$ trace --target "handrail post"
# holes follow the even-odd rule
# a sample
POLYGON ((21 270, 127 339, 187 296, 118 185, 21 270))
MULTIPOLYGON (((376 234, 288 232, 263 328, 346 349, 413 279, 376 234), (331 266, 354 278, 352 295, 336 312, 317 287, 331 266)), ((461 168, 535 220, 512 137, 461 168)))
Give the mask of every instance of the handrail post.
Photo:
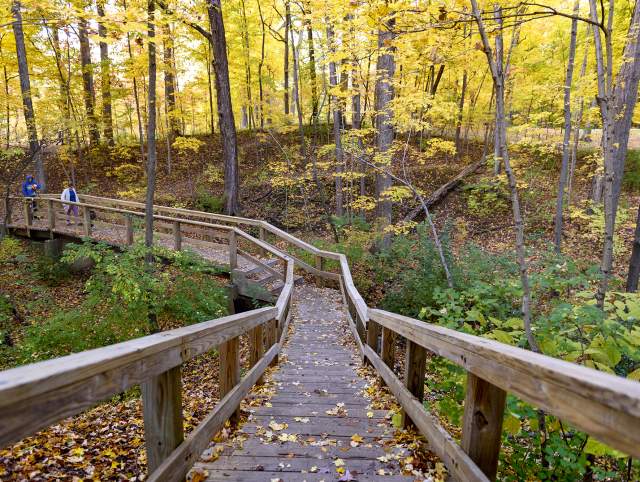
MULTIPOLYGON (((315 261, 316 267, 318 270, 323 271, 323 264, 324 258, 320 255, 316 255, 315 257, 315 261)), ((318 275, 317 277, 316 275, 316 285, 320 288, 324 286, 322 277, 318 275)))
MULTIPOLYGON (((228 393, 240 382, 240 343, 239 337, 235 337, 219 345, 219 375, 220 399, 228 393)), ((230 418, 231 423, 236 423, 239 419, 240 412, 238 406, 230 418)))
POLYGON ((496 476, 500 451, 503 418, 506 396, 505 391, 467 371, 467 385, 464 409, 462 440, 461 445, 463 449, 490 480, 495 480, 496 476))
POLYGON ((231 271, 237 268, 237 238, 235 230, 229 230, 229 259, 230 271, 231 271))
POLYGON ((178 366, 153 377, 141 384, 143 406, 144 426, 147 455, 148 472, 152 473, 171 453, 184 439, 182 412, 182 405, 181 368, 178 366))
POLYGON ((25 224, 27 235, 28 236, 30 236, 30 227, 32 223, 32 209, 30 204, 33 202, 30 198, 26 198, 24 204, 23 208, 24 212, 25 224))
MULTIPOLYGON (((264 336, 263 325, 261 324, 252 329, 249 336, 250 344, 250 367, 255 366, 264 354, 264 336)), ((261 375, 257 381, 258 385, 263 383, 263 376, 261 375)))
POLYGON ((134 241, 134 237, 133 224, 132 218, 130 215, 126 215, 125 218, 125 233, 126 231, 125 237, 126 237, 125 241, 126 245, 132 245, 134 241))
POLYGON ((53 240, 53 232, 55 228, 56 222, 55 212, 54 207, 53 200, 48 198, 47 202, 48 222, 48 227, 50 232, 50 236, 53 240))
POLYGON ((391 330, 385 327, 382 327, 381 357, 381 358, 386 365, 393 370, 395 362, 395 333, 391 330))
MULTIPOLYGON (((266 232, 263 226, 259 226, 259 239, 264 242, 265 242, 266 234, 266 232)), ((260 248, 260 252, 261 252, 263 256, 267 256, 268 254, 267 250, 263 249, 265 248, 260 248)))
POLYGON ((179 221, 174 221, 173 224, 174 246, 174 250, 176 251, 180 251, 182 246, 182 237, 180 223, 179 221))
MULTIPOLYGON (((426 370, 426 349, 410 340, 407 341, 405 364, 405 386, 421 403, 424 399, 424 378, 426 370)), ((413 425, 413 423, 403 410, 402 413, 404 426, 408 427, 413 425)))
POLYGON ((91 235, 91 219, 89 207, 85 206, 83 208, 83 222, 84 236, 86 237, 90 237, 91 235))
POLYGON ((366 343, 377 355, 378 351, 378 340, 380 333, 380 325, 369 319, 366 326, 366 343))
MULTIPOLYGON (((267 335, 267 345, 269 349, 278 342, 277 336, 278 330, 279 320, 275 318, 266 324, 268 332, 267 335)), ((270 366, 277 366, 279 357, 277 353, 271 362, 270 366)))

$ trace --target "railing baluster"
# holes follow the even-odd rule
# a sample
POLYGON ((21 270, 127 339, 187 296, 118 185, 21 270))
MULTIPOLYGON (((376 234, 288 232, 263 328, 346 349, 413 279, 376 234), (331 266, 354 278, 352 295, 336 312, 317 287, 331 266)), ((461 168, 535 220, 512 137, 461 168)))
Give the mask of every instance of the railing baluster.
MULTIPOLYGON (((265 351, 264 346, 264 335, 263 324, 257 326, 251 331, 249 336, 250 342, 250 367, 255 366, 262 357, 265 351)), ((263 380, 262 374, 258 379, 257 383, 262 384, 263 380)))
POLYGON ((181 226, 179 221, 174 221, 173 225, 174 245, 174 250, 176 251, 180 251, 182 246, 182 239, 181 226))
MULTIPOLYGON (((424 399, 424 378, 426 370, 426 349, 410 340, 407 340, 405 364, 405 386, 421 403, 424 399)), ((413 423, 403 410, 403 425, 406 427, 412 426, 413 423)))
MULTIPOLYGON (((219 350, 219 375, 220 397, 222 398, 234 388, 240 381, 240 351, 239 349, 240 341, 239 337, 235 337, 220 345, 219 350)), ((239 420, 239 405, 230 419, 233 424, 239 420)))
POLYGON ((145 438, 147 453, 148 472, 150 473, 158 467, 184 439, 182 412, 182 403, 181 370, 178 366, 156 376, 141 384, 143 407, 145 438))
POLYGON ((131 216, 126 214, 125 218, 125 222, 126 240, 125 238, 126 245, 132 245, 134 241, 133 221, 131 216))
POLYGON ((234 230, 229 230, 229 260, 230 270, 233 270, 237 268, 237 239, 236 234, 234 230))
MULTIPOLYGON (((259 239, 264 242, 265 242, 266 236, 266 232, 264 228, 265 227, 259 226, 259 239)), ((259 252, 264 256, 267 256, 268 254, 267 250, 266 250, 263 248, 259 248, 259 252)))
POLYGON ((467 377, 467 388, 464 409, 463 430, 461 446, 464 450, 490 480, 495 480, 500 450, 503 418, 506 396, 506 392, 492 384, 468 372, 467 377))
POLYGON ((24 205, 23 206, 24 212, 25 224, 27 235, 28 236, 30 236, 30 227, 32 223, 32 213, 31 202, 35 202, 30 199, 25 199, 24 205))
POLYGON ((383 326, 382 331, 381 356, 383 362, 393 370, 395 362, 395 333, 391 330, 383 326))
POLYGON ((84 205, 83 210, 83 222, 84 236, 86 237, 90 237, 91 235, 91 222, 90 209, 84 205))
POLYGON ((50 236, 53 240, 53 232, 55 228, 56 224, 56 220, 53 200, 48 198, 47 203, 48 223, 48 227, 50 232, 50 236))
POLYGON ((366 344, 376 353, 378 353, 378 340, 380 333, 380 324, 376 323, 369 319, 366 326, 366 344))
MULTIPOLYGON (((316 255, 315 257, 315 261, 316 267, 318 270, 323 271, 323 263, 324 259, 321 255, 316 255)), ((319 288, 324 286, 323 279, 321 276, 316 276, 316 284, 319 288)))

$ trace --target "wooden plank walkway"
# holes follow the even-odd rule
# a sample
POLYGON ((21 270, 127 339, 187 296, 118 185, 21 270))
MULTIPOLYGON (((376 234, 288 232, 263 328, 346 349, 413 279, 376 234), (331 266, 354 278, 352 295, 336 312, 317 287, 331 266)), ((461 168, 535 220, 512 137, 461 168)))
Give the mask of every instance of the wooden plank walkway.
MULTIPOLYGON (((339 291, 305 285, 296 289, 289 334, 279 364, 271 375, 272 395, 257 407, 248 404, 251 415, 240 431, 240 435, 231 450, 225 450, 215 461, 210 461, 211 448, 195 467, 195 472, 206 476, 208 481, 305 481, 355 480, 414 481, 417 477, 401 475, 399 461, 410 455, 408 450, 394 438, 394 429, 385 410, 372 410, 371 401, 365 395, 367 381, 360 372, 362 365, 346 318, 339 291)), ((260 390, 253 396, 261 399, 260 390)))

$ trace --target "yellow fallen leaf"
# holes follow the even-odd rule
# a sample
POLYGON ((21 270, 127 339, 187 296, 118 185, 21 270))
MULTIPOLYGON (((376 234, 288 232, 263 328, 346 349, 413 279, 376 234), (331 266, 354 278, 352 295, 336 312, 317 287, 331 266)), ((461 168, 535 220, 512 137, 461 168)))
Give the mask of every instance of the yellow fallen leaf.
POLYGON ((344 460, 339 458, 335 460, 334 463, 336 467, 341 467, 345 465, 344 460))

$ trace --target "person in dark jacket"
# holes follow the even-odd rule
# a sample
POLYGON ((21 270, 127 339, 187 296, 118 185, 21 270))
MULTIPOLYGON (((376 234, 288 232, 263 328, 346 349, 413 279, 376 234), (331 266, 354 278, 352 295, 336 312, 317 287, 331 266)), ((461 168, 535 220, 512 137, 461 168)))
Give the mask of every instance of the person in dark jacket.
POLYGON ((38 193, 38 190, 41 189, 41 185, 37 183, 34 177, 28 174, 26 178, 22 185, 22 195, 26 198, 30 198, 33 200, 29 203, 30 205, 30 211, 32 215, 36 213, 37 209, 37 204, 34 200, 38 193))

